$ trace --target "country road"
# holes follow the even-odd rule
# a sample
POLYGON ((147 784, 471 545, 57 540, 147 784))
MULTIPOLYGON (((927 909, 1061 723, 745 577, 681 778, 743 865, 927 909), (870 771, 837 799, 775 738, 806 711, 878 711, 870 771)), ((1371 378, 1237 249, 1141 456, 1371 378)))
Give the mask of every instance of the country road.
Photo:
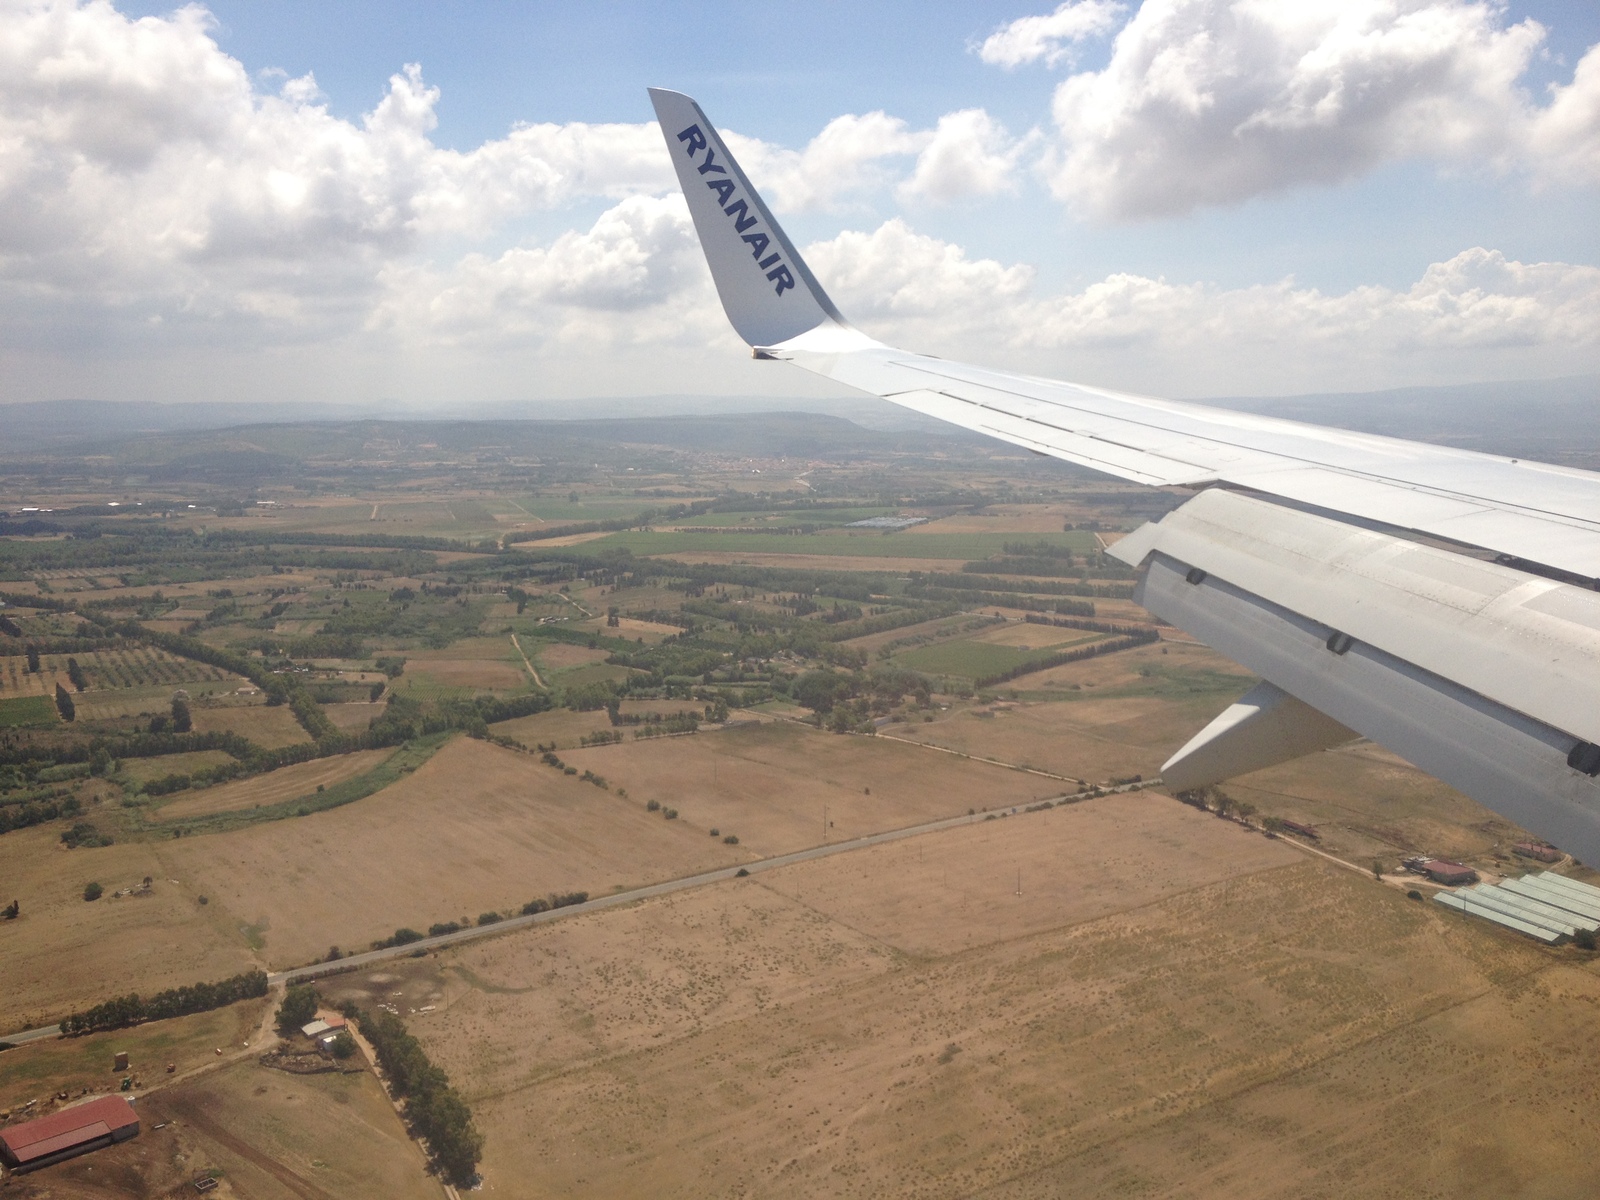
MULTIPOLYGON (((269 984, 275 987, 344 972, 396 958, 505 933, 736 878, 741 870, 749 875, 978 822, 993 814, 1022 812, 1025 806, 1020 805, 990 813, 964 814, 841 841, 619 892, 572 905, 423 939, 402 945, 350 955, 339 960, 269 973, 269 984)), ((59 1025, 51 1025, 0 1037, 0 1042, 16 1045, 60 1035, 59 1025)), ((1098 791, 1102 795, 1132 792, 1159 783, 1158 779, 1098 791)), ((1049 798, 1056 803, 1092 798, 1096 792, 1091 789, 1049 798)))

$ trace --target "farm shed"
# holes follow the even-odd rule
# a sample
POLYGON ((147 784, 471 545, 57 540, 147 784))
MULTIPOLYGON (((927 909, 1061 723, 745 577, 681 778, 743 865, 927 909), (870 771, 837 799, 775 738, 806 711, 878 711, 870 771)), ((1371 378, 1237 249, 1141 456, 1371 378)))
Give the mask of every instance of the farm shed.
POLYGON ((1576 935, 1579 931, 1600 932, 1600 890, 1546 872, 1516 880, 1508 879, 1497 885, 1484 885, 1435 895, 1434 899, 1444 905, 1516 930, 1546 942, 1553 942, 1576 935))
POLYGON ((1422 873, 1435 882, 1449 886, 1477 883, 1478 875, 1473 869, 1462 864, 1443 860, 1429 860, 1420 865, 1422 873))
POLYGON ((1548 863, 1557 862, 1562 858, 1562 853, 1550 846, 1533 843, 1518 843, 1513 847, 1513 851, 1516 855, 1548 863))
POLYGON ((98 1099, 0 1130, 0 1157, 12 1171, 20 1173, 36 1169, 134 1137, 139 1133, 139 1120, 131 1104, 121 1096, 105 1096, 98 1099))

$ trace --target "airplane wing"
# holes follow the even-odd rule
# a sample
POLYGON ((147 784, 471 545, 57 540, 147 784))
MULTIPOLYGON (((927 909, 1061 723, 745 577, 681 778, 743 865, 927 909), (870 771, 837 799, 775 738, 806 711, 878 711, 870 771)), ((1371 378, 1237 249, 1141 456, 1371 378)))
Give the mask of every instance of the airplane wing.
POLYGON ((1162 768, 1168 786, 1191 789, 1365 735, 1587 862, 1600 865, 1600 476, 1591 472, 1157 399, 951 362, 886 346, 852 327, 829 299, 698 105, 679 93, 651 88, 652 101, 726 313, 758 359, 784 361, 928 415, 1127 480, 1192 488, 1199 494, 1172 513, 1117 542, 1110 552, 1141 570, 1135 600, 1260 675, 1265 682, 1207 726, 1162 768))

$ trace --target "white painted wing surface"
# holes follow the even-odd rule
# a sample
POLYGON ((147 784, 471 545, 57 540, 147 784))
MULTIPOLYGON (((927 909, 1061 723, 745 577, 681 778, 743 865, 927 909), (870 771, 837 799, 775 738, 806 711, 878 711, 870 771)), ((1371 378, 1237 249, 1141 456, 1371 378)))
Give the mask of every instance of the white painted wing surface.
POLYGON ((1481 548, 1583 577, 1600 580, 1600 476, 1585 471, 1100 389, 953 363, 884 347, 855 332, 822 327, 764 352, 921 412, 1037 451, 1141 483, 1197 486, 1222 483, 1481 548))
POLYGON ((1600 477, 1590 472, 1140 396, 956 363, 887 347, 851 327, 838 312, 693 100, 652 90, 659 118, 724 307, 759 359, 782 360, 928 415, 1127 480, 1200 489, 1196 499, 1118 543, 1113 552, 1140 569, 1137 601, 1263 677, 1269 684, 1223 714, 1166 765, 1192 787, 1340 741, 1347 730, 1364 735, 1591 863, 1600 864, 1600 566, 1600 477), (1425 534, 1467 552, 1428 546, 1398 534, 1425 534))

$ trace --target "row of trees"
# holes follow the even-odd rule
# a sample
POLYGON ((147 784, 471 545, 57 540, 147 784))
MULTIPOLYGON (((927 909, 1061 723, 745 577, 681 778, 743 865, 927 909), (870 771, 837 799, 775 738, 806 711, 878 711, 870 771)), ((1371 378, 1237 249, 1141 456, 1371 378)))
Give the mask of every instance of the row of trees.
POLYGON ((254 970, 214 983, 202 983, 166 990, 146 998, 134 993, 115 998, 81 1012, 75 1012, 60 1022, 62 1033, 72 1035, 123 1028, 149 1021, 212 1010, 246 999, 266 996, 269 981, 264 971, 254 970))
POLYGON ((1029 660, 1012 669, 976 679, 973 685, 978 688, 992 687, 1031 673, 1070 663, 1159 641, 1159 632, 1153 630, 1142 630, 1075 649, 1060 651, 1029 660))
POLYGON ((445 1072, 430 1061, 419 1042, 409 1033, 400 1018, 382 1009, 370 1013, 359 1009, 353 1012, 366 1039, 370 1042, 395 1098, 405 1101, 406 1116, 423 1139, 443 1174, 456 1186, 469 1186, 476 1181, 476 1168, 483 1149, 483 1137, 473 1123, 470 1109, 451 1085, 445 1072))

